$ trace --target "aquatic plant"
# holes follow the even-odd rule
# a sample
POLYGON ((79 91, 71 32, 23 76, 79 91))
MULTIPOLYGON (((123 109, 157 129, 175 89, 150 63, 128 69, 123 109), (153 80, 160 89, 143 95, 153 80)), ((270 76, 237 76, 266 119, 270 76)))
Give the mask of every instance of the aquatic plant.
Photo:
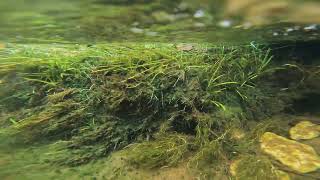
POLYGON ((247 155, 247 156, 242 157, 237 166, 236 171, 237 171, 236 175, 237 179, 241 180, 252 179, 263 179, 267 180, 272 179, 278 179, 278 171, 272 163, 272 162, 268 157, 262 156, 247 155))
POLYGON ((158 137, 156 141, 144 142, 140 143, 131 145, 128 150, 124 150, 125 156, 130 164, 149 169, 158 168, 165 166, 171 166, 176 165, 183 160, 188 153, 192 150, 193 138, 185 135, 173 134, 168 135, 164 135, 158 137))
MULTIPOLYGON (((274 91, 264 78, 275 71, 270 64, 271 56, 268 50, 252 45, 240 47, 230 47, 194 44, 191 50, 183 51, 170 44, 112 44, 95 46, 76 46, 60 45, 47 47, 34 45, 22 46, 14 45, 14 50, 7 48, 7 57, 1 59, 1 70, 3 87, 10 90, 0 94, 1 113, 9 114, 8 118, 1 118, 0 121, 10 122, 9 117, 17 120, 9 126, 28 143, 45 141, 54 142, 60 139, 67 142, 66 148, 52 162, 76 166, 107 155, 116 150, 128 151, 128 161, 135 165, 152 168, 175 165, 188 158, 190 166, 205 171, 204 167, 213 167, 219 162, 227 163, 235 151, 243 151, 251 145, 231 139, 231 130, 238 127, 245 127, 248 121, 256 121, 283 109, 278 96, 269 94, 274 91), (20 104, 20 113, 16 114, 12 108, 6 107, 8 103, 20 104)), ((222 167, 221 169, 213 168, 209 171, 228 171, 222 167)))

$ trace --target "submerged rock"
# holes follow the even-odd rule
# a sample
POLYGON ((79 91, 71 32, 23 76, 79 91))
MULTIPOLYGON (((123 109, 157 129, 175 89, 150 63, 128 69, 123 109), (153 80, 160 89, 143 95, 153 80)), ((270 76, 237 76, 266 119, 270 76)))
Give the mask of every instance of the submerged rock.
POLYGON ((230 20, 222 20, 224 21, 220 21, 218 24, 218 26, 225 28, 231 27, 232 25, 232 21, 230 20))
POLYGON ((312 139, 318 137, 320 134, 320 125, 313 124, 312 122, 308 121, 302 121, 300 122, 290 129, 290 135, 291 139, 298 140, 303 140, 312 139))
POLYGON ((144 33, 144 30, 140 28, 133 27, 131 28, 130 29, 131 32, 136 34, 140 34, 144 33))
POLYGON ((275 134, 270 132, 266 132, 260 139, 262 151, 278 160, 283 164, 296 171, 300 173, 306 173, 314 171, 320 168, 320 158, 315 151, 311 146, 300 143, 275 134))
POLYGON ((317 30, 317 24, 314 24, 304 27, 305 32, 306 31, 317 30))
POLYGON ((201 9, 197 10, 194 14, 194 18, 201 18, 205 16, 205 12, 201 9))

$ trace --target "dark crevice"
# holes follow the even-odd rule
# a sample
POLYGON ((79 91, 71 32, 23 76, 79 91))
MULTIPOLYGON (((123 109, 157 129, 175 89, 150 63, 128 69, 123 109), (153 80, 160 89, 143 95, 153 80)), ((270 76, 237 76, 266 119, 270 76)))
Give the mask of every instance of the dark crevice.
POLYGON ((280 43, 273 44, 269 46, 272 51, 272 56, 273 54, 275 60, 279 62, 284 62, 288 63, 288 61, 295 62, 299 64, 306 65, 313 65, 317 63, 319 64, 320 56, 320 40, 312 40, 310 41, 299 41, 289 42, 285 41, 280 43))
POLYGON ((320 92, 318 93, 307 93, 302 96, 299 98, 294 100, 290 109, 288 109, 289 114, 290 113, 299 114, 311 113, 312 114, 318 114, 320 111, 320 92))

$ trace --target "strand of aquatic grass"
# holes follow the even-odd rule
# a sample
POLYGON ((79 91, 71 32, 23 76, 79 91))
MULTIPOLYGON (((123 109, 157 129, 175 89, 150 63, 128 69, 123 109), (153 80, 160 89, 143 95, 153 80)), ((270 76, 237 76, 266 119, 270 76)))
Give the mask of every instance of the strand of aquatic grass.
MULTIPOLYGON (((181 58, 169 58, 173 56, 170 56, 166 55, 168 62, 164 61, 161 60, 162 64, 166 64, 159 67, 155 66, 156 63, 151 63, 148 65, 154 65, 152 68, 146 70, 139 74, 144 75, 146 75, 146 77, 150 77, 151 75, 156 74, 153 77, 151 82, 153 82, 156 77, 160 75, 164 75, 168 76, 171 73, 170 70, 173 70, 173 73, 176 68, 180 68, 184 70, 185 71, 187 71, 191 69, 189 65, 192 64, 193 67, 194 62, 201 62, 197 56, 195 56, 195 61, 186 61, 188 62, 180 61, 184 59, 184 53, 181 53, 180 56, 175 56, 178 57, 183 57, 181 58), (176 63, 176 66, 171 65, 176 63)), ((212 66, 211 64, 211 66, 206 63, 203 64, 205 65, 198 66, 196 67, 202 69, 207 72, 211 70, 212 71, 213 71, 210 82, 209 84, 218 80, 227 75, 227 74, 228 73, 217 76, 216 75, 219 70, 222 63, 221 62, 223 61, 215 61, 221 63, 216 63, 212 66), (212 67, 211 69, 209 68, 212 67)), ((119 61, 118 57, 114 57, 116 58, 111 58, 111 62, 119 62, 119 63, 124 65, 125 69, 131 69, 135 70, 140 67, 140 65, 134 64, 133 65, 131 61, 122 60, 122 59, 119 61)), ((231 85, 240 84, 239 82, 233 81, 225 81, 227 82, 216 83, 213 87, 231 85)), ((212 101, 215 105, 223 108, 224 106, 220 103, 216 101, 212 101)), ((220 88, 217 92, 222 93, 220 92, 229 88, 220 88)), ((128 80, 136 77, 138 75, 134 75, 127 79, 128 80)), ((245 85, 247 81, 245 81, 241 83, 241 87, 245 85)), ((146 59, 152 62, 153 60, 148 57, 146 59)), ((176 81, 176 82, 180 81, 180 77, 178 77, 176 81)), ((131 73, 136 73, 136 71, 132 71, 131 73)), ((224 56, 222 60, 226 60, 224 56)), ((56 65, 59 63, 55 63, 52 65, 56 65)), ((113 68, 113 64, 109 65, 113 68)), ((222 54, 226 57, 228 55, 222 54)), ((147 66, 148 64, 147 65, 143 65, 143 67, 147 66)), ((48 63, 50 66, 50 61, 48 63)), ((43 81, 44 83, 47 81, 43 81)), ((66 65, 69 66, 70 64, 66 65)), ((74 70, 73 68, 70 69, 74 70)), ((250 80, 253 79, 252 77, 250 80)))
POLYGON ((317 66, 317 67, 319 70, 315 72, 315 74, 319 74, 320 72, 320 66, 317 66))
MULTIPOLYGON (((153 60, 146 56, 147 61, 150 61, 150 63, 140 65, 134 64, 130 61, 116 59, 119 57, 111 58, 110 62, 111 62, 108 69, 104 69, 100 67, 96 68, 100 70, 95 70, 92 72, 107 72, 112 70, 119 71, 117 72, 126 70, 130 73, 129 69, 131 69, 134 75, 126 80, 134 79, 139 76, 147 75, 145 76, 148 77, 154 74, 152 81, 159 75, 166 75, 170 74, 170 69, 175 70, 177 67, 185 70, 186 71, 191 69, 194 67, 194 63, 199 63, 199 58, 195 54, 195 61, 191 61, 187 62, 181 61, 184 57, 184 53, 180 53, 179 56, 175 55, 176 59, 172 56, 162 53, 156 52, 152 52, 155 54, 161 54, 161 56, 166 57, 159 62, 153 60), (137 73, 136 69, 140 67, 145 67, 148 66, 152 66, 152 68, 147 69, 144 71, 137 73), (112 64, 112 62, 116 62, 121 63, 118 65, 115 63, 112 64), (160 64, 166 64, 161 66, 156 66, 160 64), (177 66, 173 66, 169 64, 176 64, 177 66)), ((224 74, 217 75, 222 63, 232 57, 232 54, 224 53, 224 47, 221 47, 222 51, 223 57, 212 65, 205 64, 200 66, 196 66, 197 68, 202 69, 207 72, 209 71, 213 71, 211 78, 208 84, 208 88, 210 88, 212 84, 227 75, 224 74)), ((229 81, 219 83, 215 83, 212 87, 240 84, 242 86, 247 85, 247 82, 257 77, 257 75, 252 75, 249 79, 242 82, 236 81, 229 81)), ((49 59, 46 63, 49 65, 62 65, 61 62, 68 62, 65 59, 57 61, 56 59, 49 59)), ((267 62, 266 60, 259 68, 259 72, 260 71, 265 68, 270 60, 269 58, 267 62)), ((176 83, 177 82, 181 79, 177 79, 176 83)), ((255 58, 261 58, 260 56, 255 58)), ((71 70, 70 68, 65 70, 71 70)), ((47 81, 42 81, 45 83, 47 81)), ((41 82, 41 80, 38 81, 41 82)))
MULTIPOLYGON (((170 74, 169 68, 175 69, 177 67, 169 67, 168 69, 168 64, 165 65, 167 66, 162 66, 160 67, 164 67, 167 69, 160 68, 162 69, 158 68, 157 70, 151 68, 144 71, 139 74, 135 74, 134 76, 129 78, 130 79, 131 79, 137 76, 142 75, 148 71, 150 71, 152 70, 151 74, 157 74, 157 75, 161 74, 165 74, 165 71, 167 71, 167 75, 170 74)), ((181 69, 189 70, 187 69, 191 69, 187 65, 191 63, 189 62, 184 62, 182 63, 178 61, 180 59, 170 58, 172 59, 168 58, 168 63, 173 63, 177 64, 178 68, 185 67, 181 69)), ((222 64, 220 63, 215 63, 215 64, 212 68, 214 72, 210 81, 209 86, 210 87, 211 82, 212 84, 212 78, 215 77, 214 82, 225 75, 220 75, 217 77, 216 78, 215 76, 218 71, 220 67, 218 66, 216 67, 217 64, 222 64)), ((228 82, 216 83, 213 87, 228 85, 237 84, 241 84, 238 82, 234 81, 230 81, 228 82)), ((263 65, 258 68, 260 68, 259 71, 261 71, 266 65, 270 60, 269 58, 268 61, 263 63, 263 65)), ((248 80, 242 82, 241 85, 242 86, 246 85, 248 80)), ((251 80, 258 76, 256 75, 255 74, 254 78, 250 77, 249 80, 251 80)), ((137 67, 131 67, 131 69, 136 69, 139 67, 135 66, 137 67)), ((223 61, 225 57, 223 57, 221 61, 217 61, 217 62, 221 62, 223 61)), ((206 69, 207 69, 205 64, 205 66, 201 66, 203 67, 206 69)), ((136 71, 133 71, 133 73, 136 73, 136 71)), ((182 55, 181 53, 181 57, 183 57, 182 55)), ((171 56, 167 56, 165 57, 169 57, 171 56)), ((191 62, 192 64, 195 62, 191 62)), ((231 58, 231 56, 228 57, 231 58)), ((176 80, 179 81, 179 79, 176 80)), ((147 76, 148 78, 148 73, 147 76)))
POLYGON ((149 169, 175 165, 179 163, 188 152, 188 146, 190 146, 192 141, 189 136, 181 135, 177 133, 173 134, 162 135, 157 141, 140 143, 138 144, 132 144, 126 148, 130 151, 123 151, 131 164, 136 164, 149 169), (146 151, 141 151, 142 148, 146 151))
MULTIPOLYGON (((99 50, 91 50, 91 48, 85 48, 80 54, 74 53, 64 54, 65 50, 61 50, 63 55, 59 58, 59 52, 46 54, 41 50, 38 54, 34 48, 32 53, 21 53, 27 56, 41 58, 43 63, 38 63, 23 62, 27 66, 34 67, 29 70, 25 69, 17 69, 25 80, 35 84, 44 86, 51 84, 59 88, 77 88, 81 94, 81 103, 89 107, 96 98, 99 104, 101 98, 111 98, 111 101, 107 101, 108 106, 114 106, 113 104, 121 103, 121 99, 127 98, 131 102, 136 102, 141 103, 139 98, 146 98, 152 104, 160 104, 162 109, 166 110, 172 106, 183 102, 185 106, 195 107, 193 99, 187 99, 187 94, 177 94, 175 93, 189 85, 188 80, 197 79, 200 83, 197 91, 205 92, 206 97, 202 99, 211 103, 215 110, 221 110, 226 111, 228 107, 225 104, 225 98, 231 93, 238 94, 243 99, 250 97, 245 88, 255 88, 255 80, 264 73, 268 61, 257 53, 252 58, 251 50, 240 50, 236 48, 214 47, 214 53, 208 53, 200 48, 190 52, 182 52, 173 47, 163 49, 159 50, 155 48, 147 49, 143 46, 135 46, 132 48, 123 48, 119 50, 108 51, 113 47, 98 47, 99 50), (106 87, 96 87, 100 83, 113 83, 121 86, 120 93, 111 94, 110 97, 106 97, 107 95, 95 97, 95 91, 106 87), (112 74, 114 77, 121 76, 120 80, 104 79, 112 74), (67 84, 63 84, 65 79, 65 74, 73 79, 67 84), (99 82, 93 82, 83 83, 87 78, 91 78, 99 82), (238 57, 243 58, 237 62, 238 57), (131 95, 126 91, 130 89, 131 95), (165 85, 170 87, 161 87, 165 85)), ((211 145, 212 139, 216 139, 220 142, 224 139, 223 133, 225 129, 223 120, 214 119, 211 115, 206 115, 199 112, 195 116, 197 124, 195 131, 195 137, 196 141, 192 143, 197 146, 200 154, 204 155, 209 151, 205 151, 206 147, 211 145), (217 124, 221 126, 221 130, 214 129, 217 124)), ((34 126, 35 123, 46 123, 47 119, 42 117, 55 117, 56 114, 60 116, 60 110, 65 109, 60 107, 54 111, 50 110, 52 106, 48 106, 46 110, 39 114, 39 117, 35 116, 35 121, 29 125, 34 126)), ((179 159, 183 158, 184 154, 177 156, 171 152, 161 151, 158 153, 151 150, 150 154, 155 153, 159 158, 168 157, 169 162, 165 161, 164 163, 170 163, 179 159)), ((160 109, 152 109, 152 114, 147 117, 139 117, 144 124, 154 121, 159 118, 155 116, 160 109)), ((27 119, 18 127, 27 127, 32 120, 27 119)), ((80 136, 84 140, 84 144, 91 143, 95 144, 89 136, 89 140, 84 139, 80 136)), ((100 142, 99 147, 94 147, 104 152, 108 149, 99 149, 104 145, 100 142)), ((161 146, 162 149, 172 148, 172 144, 168 142, 167 147, 161 146)), ((60 122, 60 119, 54 119, 50 122, 60 122)), ((138 131, 142 131, 143 126, 137 127, 138 131)), ((114 144, 110 143, 115 148, 118 143, 114 144)), ((199 111, 195 108, 192 113, 199 111)), ((74 128, 83 129, 83 126, 74 128)), ((220 143, 216 146, 221 149, 220 143)), ((91 134, 95 135, 96 132, 92 131, 91 134)), ((98 108, 98 106, 94 106, 90 108, 98 108)), ((179 152, 180 147, 179 144, 177 147, 179 152)), ((214 158, 221 156, 215 155, 214 158)), ((47 89, 47 93, 51 92, 47 89)), ((182 145, 184 148, 188 146, 182 145)))

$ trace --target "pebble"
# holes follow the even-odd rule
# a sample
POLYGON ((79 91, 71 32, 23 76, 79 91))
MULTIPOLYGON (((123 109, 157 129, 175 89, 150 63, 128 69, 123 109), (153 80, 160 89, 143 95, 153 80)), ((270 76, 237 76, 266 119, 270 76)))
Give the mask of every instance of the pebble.
POLYGON ((130 31, 133 33, 140 34, 144 33, 144 30, 140 28, 132 27, 134 28, 130 28, 130 31))
POLYGON ((295 30, 296 29, 291 28, 287 28, 286 31, 287 32, 291 32, 295 30))
POLYGON ((273 35, 274 36, 278 36, 280 34, 278 32, 274 32, 273 35))
POLYGON ((218 26, 225 28, 231 27, 232 23, 232 21, 230 20, 222 20, 224 21, 220 21, 218 24, 218 26))
POLYGON ((317 24, 311 24, 311 25, 304 27, 305 32, 306 31, 317 30, 317 24))
POLYGON ((205 12, 202 10, 200 9, 196 11, 194 15, 195 18, 201 18, 205 16, 205 12))

